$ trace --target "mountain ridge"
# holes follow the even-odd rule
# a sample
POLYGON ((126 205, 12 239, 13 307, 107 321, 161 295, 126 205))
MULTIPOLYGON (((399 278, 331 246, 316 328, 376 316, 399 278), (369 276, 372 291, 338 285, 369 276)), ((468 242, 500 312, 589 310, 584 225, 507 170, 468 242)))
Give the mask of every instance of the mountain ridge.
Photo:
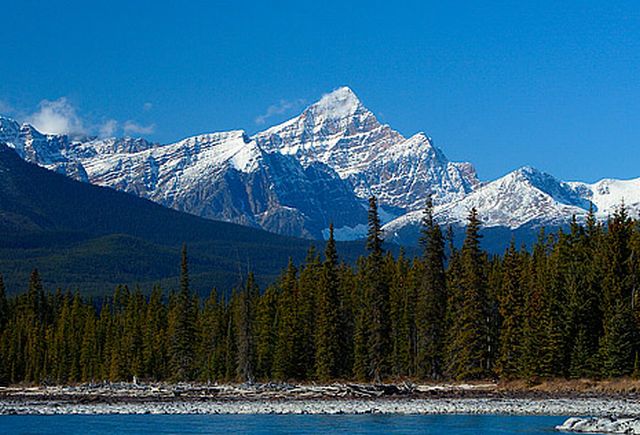
POLYGON ((377 195, 385 228, 392 237, 406 226, 416 226, 427 198, 432 195, 437 221, 463 227, 469 209, 476 206, 487 227, 521 228, 564 225, 574 214, 581 218, 593 203, 599 219, 605 219, 624 197, 633 214, 640 210, 640 179, 630 180, 605 179, 596 183, 566 182, 526 165, 493 181, 480 181, 472 163, 450 161, 426 133, 419 132, 407 138, 386 124, 382 124, 349 87, 341 87, 321 97, 295 117, 249 136, 243 129, 196 135, 168 144, 153 143, 141 138, 72 138, 62 135, 43 135, 31 126, 0 117, 0 141, 6 142, 24 159, 75 179, 127 192, 175 209, 208 218, 238 223, 282 234, 317 239, 326 237, 329 224, 334 223, 337 238, 345 240, 361 238, 366 232, 366 198, 377 195))

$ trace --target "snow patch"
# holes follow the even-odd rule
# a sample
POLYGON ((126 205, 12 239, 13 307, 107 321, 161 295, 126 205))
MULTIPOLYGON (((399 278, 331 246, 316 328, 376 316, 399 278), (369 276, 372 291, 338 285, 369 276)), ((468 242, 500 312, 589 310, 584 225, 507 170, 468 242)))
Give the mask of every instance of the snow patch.
MULTIPOLYGON (((367 224, 359 224, 354 227, 344 226, 340 228, 334 229, 334 236, 335 240, 340 241, 350 241, 362 239, 367 236, 368 228, 367 224)), ((326 241, 329 237, 329 227, 322 230, 323 237, 326 241)))

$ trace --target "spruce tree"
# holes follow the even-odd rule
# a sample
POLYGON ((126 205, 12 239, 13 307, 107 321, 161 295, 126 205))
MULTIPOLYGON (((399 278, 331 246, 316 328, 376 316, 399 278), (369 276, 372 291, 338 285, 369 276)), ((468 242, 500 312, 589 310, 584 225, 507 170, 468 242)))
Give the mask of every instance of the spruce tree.
POLYGON ((497 369, 498 374, 504 378, 515 378, 520 374, 522 355, 523 333, 522 328, 524 321, 524 316, 522 311, 524 307, 524 296, 520 281, 522 275, 519 255, 515 248, 513 239, 503 258, 503 273, 499 297, 499 309, 502 320, 500 332, 500 350, 497 369))
POLYGON ((317 312, 315 339, 315 376, 320 380, 325 382, 334 378, 338 375, 339 342, 340 338, 339 333, 340 327, 339 304, 338 257, 334 235, 334 226, 330 223, 329 232, 329 237, 326 244, 325 253, 325 260, 323 264, 317 292, 317 312))
POLYGON ((466 235, 460 258, 462 300, 453 326, 455 335, 451 347, 454 353, 454 358, 452 374, 457 379, 480 379, 489 375, 488 323, 489 319, 487 308, 487 281, 484 254, 480 247, 480 223, 475 207, 469 213, 466 235))
POLYGON ((616 376, 623 374, 630 374, 633 369, 636 347, 635 339, 637 335, 636 324, 633 314, 633 279, 634 273, 629 269, 633 265, 631 244, 633 228, 633 224, 628 215, 625 205, 622 203, 608 222, 608 230, 603 245, 603 273, 602 282, 603 298, 602 302, 603 310, 603 336, 601 340, 600 353, 605 375, 616 376))
POLYGON ((315 358, 316 306, 318 284, 322 281, 322 264, 319 256, 314 246, 312 244, 307 253, 306 259, 300 270, 295 305, 297 310, 296 323, 297 338, 295 350, 296 359, 295 364, 295 375, 296 379, 306 379, 315 375, 315 358))
POLYGON ((276 286, 273 285, 268 287, 258 302, 256 317, 256 376, 261 379, 267 380, 272 379, 273 363, 277 334, 276 324, 278 303, 278 291, 276 286))
POLYGON ((182 247, 180 282, 180 290, 177 294, 174 308, 171 314, 171 349, 170 354, 171 360, 170 364, 174 380, 179 381, 191 380, 193 374, 194 358, 194 344, 195 332, 194 315, 190 288, 188 266, 187 250, 186 245, 182 247))
POLYGON ((276 329, 277 327, 273 366, 273 375, 276 380, 285 381, 295 377, 296 361, 295 349, 299 342, 299 331, 297 328, 297 309, 296 304, 298 288, 297 270, 290 258, 289 264, 280 284, 281 290, 278 299, 276 329))
POLYGON ((253 273, 250 273, 247 280, 244 290, 239 293, 234 313, 235 330, 236 336, 237 362, 236 369, 237 379, 244 382, 253 382, 254 378, 255 356, 255 346, 253 333, 254 329, 254 307, 259 291, 253 273))
POLYGON ((548 239, 544 229, 541 229, 531 256, 523 267, 523 284, 526 290, 524 314, 522 369, 525 376, 530 378, 551 376, 551 369, 548 365, 549 360, 547 343, 548 339, 548 326, 550 322, 548 305, 547 290, 550 285, 548 265, 548 239))
POLYGON ((382 229, 378 215, 377 200, 372 196, 369 200, 367 245, 368 253, 366 268, 366 296, 369 302, 370 316, 370 329, 368 338, 370 371, 372 377, 375 382, 381 382, 389 373, 388 359, 390 349, 389 288, 384 269, 384 258, 382 229))
POLYGON ((442 375, 444 367, 445 323, 447 296, 445 268, 445 249, 444 240, 440 228, 435 222, 433 216, 433 205, 430 197, 428 198, 422 221, 421 235, 420 240, 423 250, 421 274, 418 285, 416 313, 417 354, 416 358, 417 376, 423 378, 439 379, 442 375))

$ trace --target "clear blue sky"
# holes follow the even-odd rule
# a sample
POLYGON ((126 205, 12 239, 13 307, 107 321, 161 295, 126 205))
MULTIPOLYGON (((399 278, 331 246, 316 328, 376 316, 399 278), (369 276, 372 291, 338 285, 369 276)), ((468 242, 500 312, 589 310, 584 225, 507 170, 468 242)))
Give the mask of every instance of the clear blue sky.
POLYGON ((375 2, 317 1, 276 2, 120 1, 0 1, 2 60, 0 64, 0 110, 19 118, 32 119, 45 109, 62 110, 86 131, 142 132, 145 137, 164 142, 203 132, 240 128, 253 132, 297 114, 303 106, 338 86, 349 85, 378 117, 406 135, 425 130, 451 159, 472 161, 483 179, 492 179, 527 163, 562 178, 592 181, 604 177, 640 177, 640 1, 375 2), (270 113, 261 126, 259 117, 270 113))

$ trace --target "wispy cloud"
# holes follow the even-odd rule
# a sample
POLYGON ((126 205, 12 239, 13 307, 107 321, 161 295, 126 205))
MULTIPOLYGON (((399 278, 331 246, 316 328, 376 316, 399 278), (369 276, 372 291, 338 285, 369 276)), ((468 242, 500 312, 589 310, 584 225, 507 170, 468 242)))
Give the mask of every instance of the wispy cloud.
POLYGON ((0 115, 9 115, 13 113, 14 111, 13 107, 8 103, 2 100, 0 100, 0 115))
POLYGON ((269 106, 263 114, 255 118, 255 123, 259 125, 266 124, 267 120, 275 116, 283 114, 293 109, 301 107, 305 102, 303 99, 292 100, 288 100, 282 99, 277 104, 273 104, 269 106))
POLYGON ((143 125, 131 120, 127 120, 124 124, 123 129, 126 135, 146 134, 150 134, 154 133, 155 129, 155 124, 143 125))
MULTIPOLYGON (((55 100, 41 100, 36 111, 22 110, 17 110, 4 101, 0 99, 0 114, 9 115, 15 117, 17 121, 30 123, 39 131, 46 134, 93 135, 103 138, 118 136, 123 133, 127 135, 147 135, 155 133, 155 123, 143 124, 131 119, 123 122, 111 117, 104 117, 100 120, 86 116, 74 106, 67 97, 63 96, 55 100)), ((152 109, 153 104, 148 102, 143 105, 144 112, 152 109)))
POLYGON ((38 110, 27 118, 27 122, 31 123, 37 129, 42 132, 48 134, 80 134, 87 133, 82 120, 78 115, 74 106, 68 101, 66 97, 62 97, 54 101, 44 100, 40 102, 38 110))
POLYGON ((99 136, 103 138, 110 137, 114 136, 118 130, 118 120, 110 119, 101 124, 98 131, 99 132, 99 136))

